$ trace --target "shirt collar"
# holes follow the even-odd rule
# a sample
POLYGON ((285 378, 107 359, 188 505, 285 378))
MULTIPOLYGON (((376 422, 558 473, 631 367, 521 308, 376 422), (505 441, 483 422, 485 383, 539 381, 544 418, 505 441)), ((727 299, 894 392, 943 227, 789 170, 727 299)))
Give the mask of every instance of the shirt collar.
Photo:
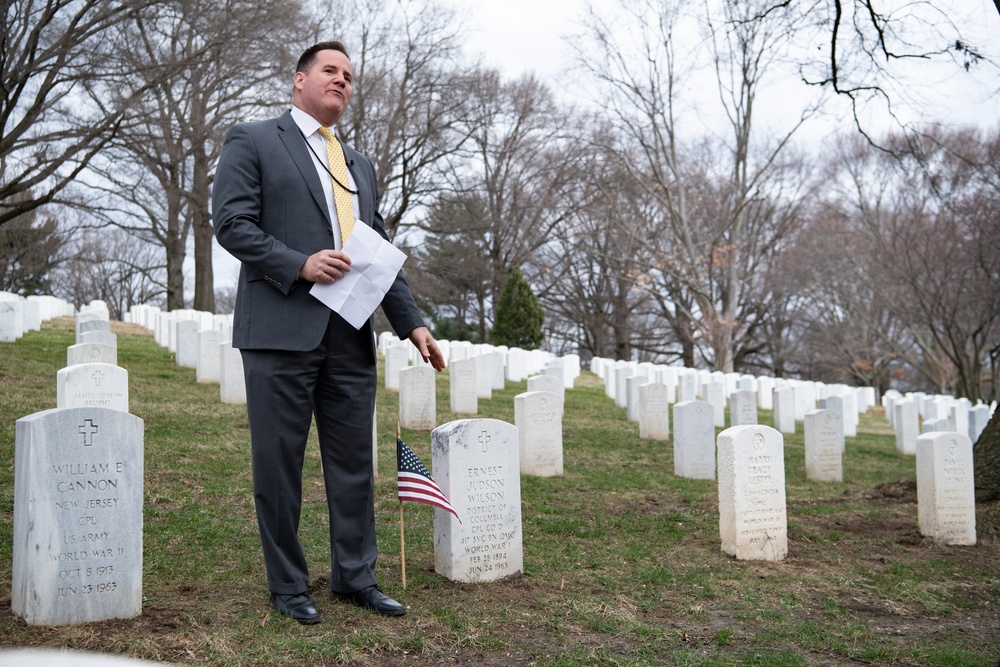
POLYGON ((290 111, 292 118, 305 137, 309 137, 315 133, 322 125, 319 121, 298 107, 292 106, 290 111))

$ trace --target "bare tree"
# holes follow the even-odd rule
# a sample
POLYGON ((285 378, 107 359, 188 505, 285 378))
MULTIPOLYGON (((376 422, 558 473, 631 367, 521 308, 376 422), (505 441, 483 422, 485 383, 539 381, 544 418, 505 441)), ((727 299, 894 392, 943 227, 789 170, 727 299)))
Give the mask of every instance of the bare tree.
POLYGON ((918 138, 898 134, 883 141, 893 154, 862 147, 845 166, 850 194, 854 228, 869 246, 868 255, 888 297, 887 305, 905 326, 906 342, 896 339, 898 344, 909 344, 908 361, 941 391, 975 398, 984 397, 984 388, 993 391, 992 382, 982 383, 1000 332, 1000 253, 996 249, 997 236, 995 216, 998 190, 992 180, 991 152, 997 141, 996 135, 984 141, 976 132, 957 131, 918 138))
POLYGON ((226 131, 236 122, 272 110, 279 101, 286 101, 294 56, 289 50, 298 40, 297 6, 289 2, 233 0, 221 3, 204 0, 170 0, 151 12, 140 13, 130 25, 128 63, 145 63, 147 72, 170 72, 148 82, 148 92, 137 105, 132 122, 122 127, 115 140, 92 165, 92 171, 101 177, 96 187, 107 195, 94 210, 104 224, 112 224, 160 245, 165 253, 167 309, 184 308, 184 264, 192 232, 195 270, 193 307, 200 310, 215 311, 210 200, 213 171, 226 131))
POLYGON ((0 290, 27 296, 38 294, 51 294, 51 270, 64 258, 67 235, 61 232, 55 218, 50 215, 42 215, 40 210, 32 209, 0 226, 0 290))
POLYGON ((607 145, 615 134, 608 124, 598 124, 586 146, 578 149, 582 157, 578 173, 579 187, 566 193, 576 199, 571 215, 552 230, 552 238, 538 250, 533 263, 533 282, 539 290, 539 299, 547 310, 546 326, 549 337, 572 341, 584 357, 605 356, 620 359, 632 359, 635 354, 663 355, 666 333, 643 327, 642 311, 650 306, 650 255, 648 251, 649 223, 654 216, 641 189, 607 145))
POLYGON ((875 387, 880 394, 889 388, 905 363, 908 337, 902 323, 891 306, 898 294, 888 279, 871 247, 855 233, 851 221, 844 216, 842 206, 825 205, 821 202, 803 221, 780 260, 769 268, 770 291, 781 303, 770 309, 768 351, 780 350, 781 365, 774 371, 778 376, 793 374, 833 383, 845 383, 875 387))
MULTIPOLYGON (((980 44, 973 44, 938 2, 895 3, 890 0, 822 0, 802 6, 789 0, 772 1, 759 8, 760 13, 799 11, 808 14, 811 31, 805 35, 804 43, 811 51, 813 44, 826 44, 819 58, 802 54, 802 77, 808 83, 827 88, 849 101, 855 126, 870 143, 877 144, 871 130, 872 118, 893 118, 902 126, 910 125, 896 113, 899 106, 923 104, 913 93, 913 73, 926 73, 931 66, 939 63, 950 65, 952 74, 958 76, 974 73, 979 65, 987 65, 991 74, 996 75, 997 63, 990 60, 980 44)), ((1000 0, 994 1, 1000 13, 1000 0)))
POLYGON ((372 160, 376 168, 379 190, 382 197, 381 209, 390 238, 409 224, 406 216, 429 202, 443 184, 440 174, 444 159, 456 152, 465 139, 466 97, 470 74, 461 61, 460 25, 454 12, 437 0, 406 0, 388 3, 383 0, 353 0, 345 10, 356 19, 348 23, 343 37, 349 46, 355 78, 351 104, 339 126, 343 138, 372 160))
POLYGON ((68 248, 73 256, 59 265, 53 272, 52 280, 54 291, 77 303, 88 303, 94 300, 106 301, 112 319, 122 320, 125 313, 135 305, 163 302, 165 270, 158 245, 145 242, 119 229, 91 230, 78 234, 68 248))
POLYGON ((0 43, 0 226, 55 200, 117 133, 145 82, 133 78, 137 70, 120 66, 117 55, 124 45, 124 26, 153 2, 138 0, 22 0, 4 4, 5 21, 0 43))
POLYGON ((596 79, 609 114, 640 149, 638 156, 621 156, 650 199, 656 201, 661 220, 652 227, 662 231, 651 241, 657 248, 655 280, 657 292, 675 297, 663 303, 684 316, 671 315, 679 325, 693 324, 705 346, 703 353, 715 368, 731 372, 737 360, 738 339, 747 337, 754 322, 743 317, 756 311, 763 300, 752 298, 749 276, 759 264, 762 251, 774 247, 794 216, 796 177, 793 171, 785 172, 791 179, 779 179, 781 156, 796 131, 813 110, 809 109, 777 139, 762 141, 755 130, 754 104, 769 67, 782 56, 782 46, 792 34, 788 16, 777 10, 765 12, 761 3, 722 1, 722 24, 714 25, 706 13, 708 55, 719 95, 718 124, 726 130, 699 142, 681 129, 686 107, 683 77, 690 75, 691 47, 678 36, 678 26, 693 19, 682 12, 686 3, 648 0, 621 0, 621 10, 613 19, 591 14, 586 39, 577 41, 580 64, 596 79), (677 55, 681 48, 690 56, 681 62, 677 55), (783 211, 777 211, 781 201, 791 202, 783 211))
POLYGON ((485 331, 493 319, 493 311, 512 269, 529 266, 534 253, 552 238, 554 230, 568 220, 576 204, 572 191, 578 184, 580 151, 570 138, 578 134, 565 111, 556 104, 549 90, 531 75, 507 83, 495 71, 483 71, 475 80, 476 85, 468 100, 474 114, 462 166, 456 165, 449 177, 448 189, 476 206, 466 208, 472 215, 461 226, 462 232, 475 238, 488 268, 487 302, 480 328, 485 331))

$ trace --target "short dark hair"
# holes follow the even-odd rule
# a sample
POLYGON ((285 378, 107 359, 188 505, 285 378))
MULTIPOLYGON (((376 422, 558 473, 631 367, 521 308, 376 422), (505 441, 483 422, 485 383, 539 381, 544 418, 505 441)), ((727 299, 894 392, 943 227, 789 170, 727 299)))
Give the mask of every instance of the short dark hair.
POLYGON ((309 47, 302 53, 297 62, 296 67, 296 72, 306 72, 314 63, 319 52, 325 50, 333 50, 342 52, 349 60, 349 55, 345 45, 341 42, 337 40, 331 40, 317 43, 309 47))

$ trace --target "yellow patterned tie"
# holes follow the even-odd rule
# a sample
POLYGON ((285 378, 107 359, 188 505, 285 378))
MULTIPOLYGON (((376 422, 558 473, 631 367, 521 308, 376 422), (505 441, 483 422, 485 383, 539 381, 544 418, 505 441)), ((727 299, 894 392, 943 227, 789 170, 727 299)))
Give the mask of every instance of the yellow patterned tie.
POLYGON ((333 189, 335 204, 341 235, 342 247, 346 242, 353 230, 355 222, 353 206, 350 192, 346 187, 349 183, 348 171, 342 147, 331 130, 325 127, 321 127, 317 130, 325 138, 329 169, 333 177, 333 189))

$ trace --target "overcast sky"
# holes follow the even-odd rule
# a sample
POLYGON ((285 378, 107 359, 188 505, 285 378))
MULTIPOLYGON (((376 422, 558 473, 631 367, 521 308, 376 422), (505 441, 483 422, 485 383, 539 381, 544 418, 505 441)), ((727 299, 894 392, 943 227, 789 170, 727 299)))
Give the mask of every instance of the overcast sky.
MULTIPOLYGON (((591 5, 601 14, 612 13, 618 5, 617 0, 444 0, 465 15, 468 33, 467 54, 484 56, 485 62, 514 77, 532 70, 557 90, 566 77, 559 76, 569 64, 569 53, 563 37, 578 31, 581 20, 591 5)), ((996 122, 996 93, 1000 82, 994 77, 991 84, 985 87, 975 81, 955 75, 954 70, 942 71, 940 78, 933 75, 915 82, 919 94, 934 106, 934 114, 939 121, 960 123, 967 122, 985 123, 991 126, 996 122)), ((931 4, 945 12, 971 44, 998 58, 1000 51, 996 37, 1000 32, 1000 16, 991 0, 931 0, 931 4)), ((883 0, 882 9, 894 2, 898 5, 905 0, 883 0)))

